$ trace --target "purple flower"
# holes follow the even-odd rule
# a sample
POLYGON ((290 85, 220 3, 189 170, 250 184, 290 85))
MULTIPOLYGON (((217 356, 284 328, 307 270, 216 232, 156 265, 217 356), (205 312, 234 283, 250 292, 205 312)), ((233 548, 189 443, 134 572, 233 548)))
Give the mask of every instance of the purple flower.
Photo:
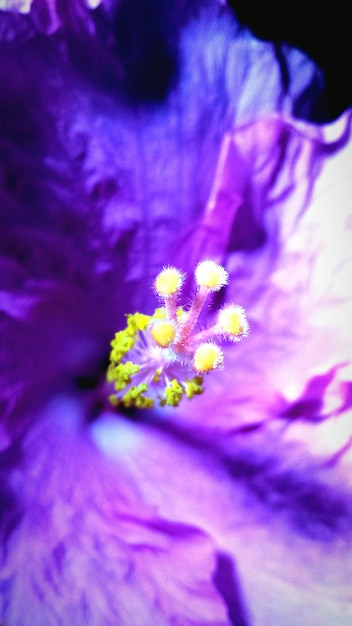
MULTIPOLYGON (((1 17, 1 80, 7 87, 0 99, 1 192, 0 291, 0 539, 0 618, 12 626, 116 626, 350 625, 352 614, 350 593, 352 513, 350 472, 351 460, 351 239, 350 112, 328 127, 318 127, 292 117, 309 115, 319 74, 298 51, 286 50, 292 82, 285 88, 270 44, 258 42, 239 29, 226 8, 217 3, 172 4, 172 18, 153 1, 159 21, 146 14, 134 19, 141 42, 132 61, 123 42, 121 23, 130 25, 126 4, 34 1, 7 3, 1 17), (207 376, 204 393, 175 407, 130 412, 114 410, 107 401, 105 380, 111 339, 125 324, 125 315, 137 310, 150 315, 159 303, 151 285, 163 266, 179 266, 190 279, 198 261, 209 258, 225 266, 231 281, 214 297, 202 323, 207 324, 224 304, 236 302, 245 308, 252 331, 242 343, 225 345, 225 367, 207 376), (144 18, 168 64, 159 69, 162 82, 141 84, 141 66, 148 77, 154 59, 143 29, 144 18)), ((193 295, 191 279, 183 285, 185 299, 193 295)))

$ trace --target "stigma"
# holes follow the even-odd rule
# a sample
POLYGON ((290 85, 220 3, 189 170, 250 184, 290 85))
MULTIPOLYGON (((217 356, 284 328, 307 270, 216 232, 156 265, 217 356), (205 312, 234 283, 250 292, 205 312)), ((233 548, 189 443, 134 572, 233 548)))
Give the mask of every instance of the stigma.
POLYGON ((191 399, 203 392, 205 377, 211 372, 224 366, 224 352, 217 342, 225 338, 231 341, 239 341, 248 334, 249 328, 244 309, 237 304, 228 304, 219 311, 215 323, 207 328, 198 330, 199 318, 211 293, 219 290, 227 284, 229 279, 227 270, 210 259, 197 264, 194 275, 196 286, 195 294, 188 308, 179 306, 177 301, 186 275, 175 267, 166 267, 156 276, 153 287, 161 302, 162 306, 158 308, 150 315, 138 313, 128 315, 126 328, 116 333, 111 343, 110 363, 107 372, 107 380, 114 390, 109 399, 114 406, 148 408, 168 406, 177 407, 183 398, 191 399))

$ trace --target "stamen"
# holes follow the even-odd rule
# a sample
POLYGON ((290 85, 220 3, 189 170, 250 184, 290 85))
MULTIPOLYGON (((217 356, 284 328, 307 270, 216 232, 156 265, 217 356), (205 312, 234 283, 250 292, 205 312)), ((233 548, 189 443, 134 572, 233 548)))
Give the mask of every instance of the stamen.
POLYGON ((180 289, 182 285, 183 281, 183 276, 180 271, 173 267, 169 267, 163 269, 157 276, 154 284, 156 292, 162 297, 166 298, 177 293, 180 289))
POLYGON ((176 333, 175 325, 169 321, 157 321, 152 325, 151 329, 151 333, 155 341, 159 346, 164 348, 169 346, 174 341, 176 333))
POLYGON ((222 266, 217 264, 213 261, 209 260, 204 261, 199 263, 197 267, 195 272, 195 276, 197 284, 201 287, 205 287, 211 291, 217 291, 219 290, 228 283, 228 273, 222 266))
POLYGON ((248 336, 249 328, 244 309, 238 305, 230 305, 220 310, 218 317, 218 325, 220 329, 228 335, 231 340, 236 341, 240 341, 243 337, 248 336))
POLYGON ((190 334, 197 323, 206 301, 210 293, 214 291, 218 291, 222 287, 228 283, 228 274, 223 267, 210 260, 205 260, 198 264, 195 271, 195 279, 198 286, 198 290, 189 312, 188 312, 186 321, 182 330, 182 338, 190 334))
POLYGON ((228 275, 226 269, 210 260, 198 264, 195 273, 195 278, 198 288, 192 303, 187 312, 182 307, 176 308, 176 302, 184 277, 180 271, 173 267, 164 268, 157 276, 154 285, 156 292, 164 301, 164 306, 155 310, 154 314, 150 316, 137 313, 127 316, 127 325, 125 329, 117 333, 111 344, 110 364, 107 373, 107 382, 114 385, 115 393, 110 396, 111 403, 116 406, 122 405, 126 407, 151 408, 156 405, 177 407, 184 397, 190 399, 203 392, 203 375, 223 366, 224 357, 222 349, 212 340, 220 336, 237 341, 248 334, 249 329, 244 310, 238 305, 228 305, 220 311, 215 325, 200 331, 193 333, 208 297, 213 292, 218 290, 228 282, 228 275))
POLYGON ((194 366, 196 370, 200 373, 208 372, 217 368, 223 364, 223 353, 220 347, 213 343, 201 343, 196 350, 194 356, 194 366))
POLYGON ((209 293, 208 289, 200 288, 196 294, 192 304, 189 310, 186 315, 181 331, 180 340, 183 341, 191 334, 193 329, 196 325, 205 303, 208 297, 209 293))
POLYGON ((154 284, 155 290, 159 296, 163 298, 165 302, 165 307, 168 319, 171 320, 176 321, 176 302, 177 296, 183 284, 184 276, 179 270, 174 267, 166 267, 157 276, 154 284))

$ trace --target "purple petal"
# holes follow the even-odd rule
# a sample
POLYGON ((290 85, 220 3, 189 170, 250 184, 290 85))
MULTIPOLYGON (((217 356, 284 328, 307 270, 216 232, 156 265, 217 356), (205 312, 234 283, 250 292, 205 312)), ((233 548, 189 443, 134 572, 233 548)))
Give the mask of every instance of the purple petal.
MULTIPOLYGON (((169 522, 167 516, 162 519, 155 507, 145 504, 137 484, 130 479, 122 460, 110 461, 104 458, 82 434, 78 426, 82 416, 82 407, 72 398, 62 396, 53 399, 47 407, 40 428, 33 428, 23 444, 21 461, 16 475, 5 490, 2 485, 2 529, 7 535, 12 531, 6 542, 6 559, 0 576, 4 603, 1 608, 10 623, 31 624, 68 624, 74 615, 75 624, 157 624, 161 626, 171 624, 225 626, 230 623, 226 617, 226 608, 212 578, 217 563, 212 542, 203 532, 188 524, 169 522)), ((9 468, 15 459, 13 450, 3 460, 9 468)), ((119 437, 128 447, 128 436, 121 427, 119 437)))
POLYGON ((182 520, 203 528, 215 539, 220 553, 227 564, 230 560, 232 570, 221 588, 225 599, 230 597, 229 608, 236 606, 237 614, 234 623, 242 616, 245 623, 262 625, 267 623, 284 624, 289 618, 291 625, 320 623, 327 626, 332 623, 349 624, 352 608, 349 596, 352 563, 349 557, 351 541, 352 517, 350 491, 345 481, 347 473, 328 471, 302 447, 264 433, 250 436, 238 435, 229 446, 220 435, 207 439, 180 427, 171 428, 162 422, 145 425, 128 425, 134 446, 122 445, 117 423, 106 417, 94 427, 94 438, 109 458, 123 458, 127 470, 140 486, 146 498, 171 519, 182 520), (226 595, 226 584, 230 589, 226 595))

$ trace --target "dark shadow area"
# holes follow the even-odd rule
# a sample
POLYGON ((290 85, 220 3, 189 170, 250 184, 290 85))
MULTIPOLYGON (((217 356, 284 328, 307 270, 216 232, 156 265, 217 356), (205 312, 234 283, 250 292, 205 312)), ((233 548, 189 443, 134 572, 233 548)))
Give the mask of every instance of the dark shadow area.
POLYGON ((250 623, 246 615, 245 605, 240 585, 239 578, 234 565, 233 559, 229 557, 224 553, 218 553, 217 558, 217 567, 213 577, 214 583, 220 594, 221 594, 228 609, 228 616, 231 621, 232 626, 250 626, 250 623))
MULTIPOLYGON (((352 54, 352 42, 350 34, 349 6, 340 0, 336 2, 323 4, 315 0, 299 1, 288 3, 283 3, 278 0, 269 0, 265 2, 258 0, 227 0, 228 4, 234 11, 241 24, 249 28, 256 37, 273 43, 278 57, 283 43, 298 48, 312 58, 323 71, 326 83, 326 95, 327 119, 333 119, 340 115, 345 109, 352 105, 352 84, 350 78, 350 65, 352 54)), ((286 65, 282 62, 282 74, 285 79, 286 65)))
POLYGON ((163 101, 177 78, 178 71, 177 28, 172 22, 172 6, 173 2, 160 0, 149 0, 143 3, 138 0, 130 0, 119 3, 115 18, 115 37, 117 54, 122 64, 124 81, 127 92, 131 99, 139 101, 156 102, 163 101))
POLYGON ((6 449, 0 452, 0 536, 3 541, 3 550, 6 551, 6 544, 7 540, 20 521, 22 516, 22 511, 17 499, 8 484, 7 478, 8 473, 21 466, 23 456, 22 453, 21 440, 16 440, 13 444, 6 449))

